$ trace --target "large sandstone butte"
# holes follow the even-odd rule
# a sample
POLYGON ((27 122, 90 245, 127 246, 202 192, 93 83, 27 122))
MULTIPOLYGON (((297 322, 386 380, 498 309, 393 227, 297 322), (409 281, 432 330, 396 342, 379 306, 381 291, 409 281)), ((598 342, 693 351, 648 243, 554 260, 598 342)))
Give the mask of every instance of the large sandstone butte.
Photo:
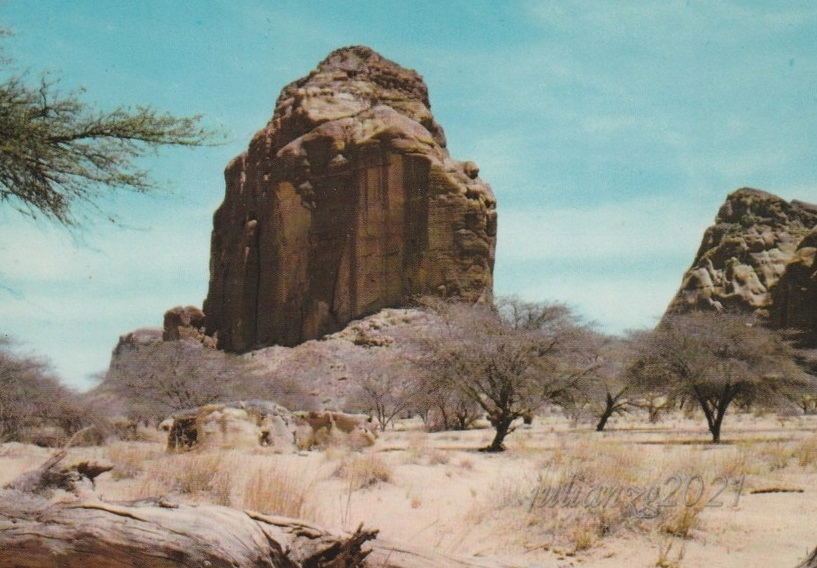
POLYGON ((788 202, 772 194, 755 189, 743 188, 731 193, 719 211, 714 224, 705 231, 702 243, 691 267, 684 276, 680 290, 668 308, 668 313, 677 313, 697 309, 710 309, 759 314, 778 327, 788 327, 806 331, 812 341, 817 340, 817 233, 817 206, 799 201, 788 202))
POLYGON ((497 225, 495 199, 489 186, 480 180, 476 164, 450 159, 443 130, 431 114, 427 87, 419 74, 387 59, 367 47, 357 46, 335 50, 309 75, 283 88, 271 121, 253 137, 248 150, 233 160, 226 169, 226 197, 214 216, 211 249, 210 284, 205 306, 207 334, 217 334, 219 348, 241 352, 271 343, 290 346, 342 329, 348 322, 387 307, 401 306, 413 295, 438 294, 474 301, 490 301, 497 225))

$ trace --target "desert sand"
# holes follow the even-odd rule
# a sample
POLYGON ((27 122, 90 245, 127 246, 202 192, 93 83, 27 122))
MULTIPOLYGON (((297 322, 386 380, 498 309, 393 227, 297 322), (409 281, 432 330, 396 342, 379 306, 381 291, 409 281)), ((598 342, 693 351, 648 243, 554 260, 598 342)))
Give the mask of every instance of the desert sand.
MULTIPOLYGON (((492 438, 490 428, 458 432, 426 433, 418 420, 404 420, 380 435, 374 447, 358 450, 339 446, 311 452, 275 453, 265 448, 167 454, 160 431, 141 430, 139 442, 113 442, 103 447, 72 447, 69 459, 92 458, 111 461, 116 468, 97 479, 96 493, 102 500, 117 501, 161 496, 178 501, 208 502, 309 519, 331 530, 353 530, 359 525, 379 529, 381 540, 478 559, 487 566, 552 567, 745 567, 796 566, 817 543, 813 520, 817 515, 817 415, 783 420, 746 414, 728 415, 722 445, 710 444, 701 418, 676 415, 651 425, 638 415, 612 420, 606 432, 596 433, 590 425, 576 424, 556 413, 536 418, 532 426, 521 425, 507 438, 507 452, 494 455, 477 451, 492 438)), ((0 445, 0 484, 41 464, 51 450, 14 443, 0 445)))

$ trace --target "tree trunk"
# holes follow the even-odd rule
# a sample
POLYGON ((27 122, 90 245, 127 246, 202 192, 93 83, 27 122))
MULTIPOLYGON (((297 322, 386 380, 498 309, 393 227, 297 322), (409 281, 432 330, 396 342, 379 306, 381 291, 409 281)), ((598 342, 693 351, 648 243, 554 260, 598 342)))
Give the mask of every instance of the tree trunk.
POLYGON ((713 444, 720 444, 721 440, 721 430, 724 414, 718 414, 711 425, 710 430, 713 440, 713 444))
POLYGON ((596 427, 596 432, 602 432, 608 420, 612 415, 615 409, 615 402, 612 397, 608 392, 606 398, 605 404, 605 408, 596 427))
POLYGON ((612 410, 606 410, 601 416, 599 421, 596 426, 596 431, 599 432, 603 431, 609 418, 610 418, 612 414, 612 410))
POLYGON ((20 475, 0 491, 0 567, 29 568, 51 568, 91 566, 103 568, 167 568, 173 566, 296 568, 303 566, 346 568, 361 566, 369 552, 361 549, 362 544, 376 537, 377 531, 358 531, 352 535, 338 537, 299 521, 266 516, 220 506, 175 504, 159 501, 145 501, 126 504, 106 503, 96 499, 92 492, 94 478, 111 469, 110 465, 84 462, 70 466, 60 465, 67 454, 65 450, 55 454, 36 470, 20 475), (75 499, 49 500, 57 489, 74 493, 75 499))
POLYGON ((490 420, 495 430, 495 436, 490 445, 482 450, 486 452, 501 452, 505 450, 504 443, 503 444, 505 437, 509 434, 513 420, 503 416, 490 420))

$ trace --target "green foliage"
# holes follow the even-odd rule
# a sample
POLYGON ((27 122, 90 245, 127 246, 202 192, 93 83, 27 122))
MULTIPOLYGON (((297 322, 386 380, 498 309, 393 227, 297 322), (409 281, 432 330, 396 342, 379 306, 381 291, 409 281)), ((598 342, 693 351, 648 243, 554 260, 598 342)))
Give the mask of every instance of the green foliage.
MULTIPOLYGON (((44 217, 67 226, 76 225, 75 205, 82 203, 100 211, 97 203, 107 190, 127 190, 145 193, 157 188, 148 173, 136 166, 136 160, 167 145, 196 146, 204 144, 213 137, 213 133, 201 127, 199 116, 179 118, 146 106, 131 107, 123 106, 109 112, 102 112, 80 99, 78 92, 64 94, 57 91, 55 83, 44 76, 36 87, 28 85, 24 76, 11 74, 0 85, 0 201, 6 202, 19 211, 33 217, 44 217)), ((8 61, 0 61, 8 73, 8 61)))

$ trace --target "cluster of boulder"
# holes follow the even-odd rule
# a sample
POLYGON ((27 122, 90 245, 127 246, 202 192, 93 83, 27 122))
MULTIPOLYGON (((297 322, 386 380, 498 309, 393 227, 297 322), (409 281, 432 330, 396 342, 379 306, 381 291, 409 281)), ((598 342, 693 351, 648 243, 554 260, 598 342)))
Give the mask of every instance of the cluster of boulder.
POLYGON ((357 449, 373 445, 377 437, 377 428, 368 416, 329 411, 304 411, 292 412, 274 402, 257 400, 208 405, 178 413, 160 424, 160 428, 168 433, 167 450, 242 448, 263 446, 279 452, 324 448, 330 445, 345 445, 357 449))

